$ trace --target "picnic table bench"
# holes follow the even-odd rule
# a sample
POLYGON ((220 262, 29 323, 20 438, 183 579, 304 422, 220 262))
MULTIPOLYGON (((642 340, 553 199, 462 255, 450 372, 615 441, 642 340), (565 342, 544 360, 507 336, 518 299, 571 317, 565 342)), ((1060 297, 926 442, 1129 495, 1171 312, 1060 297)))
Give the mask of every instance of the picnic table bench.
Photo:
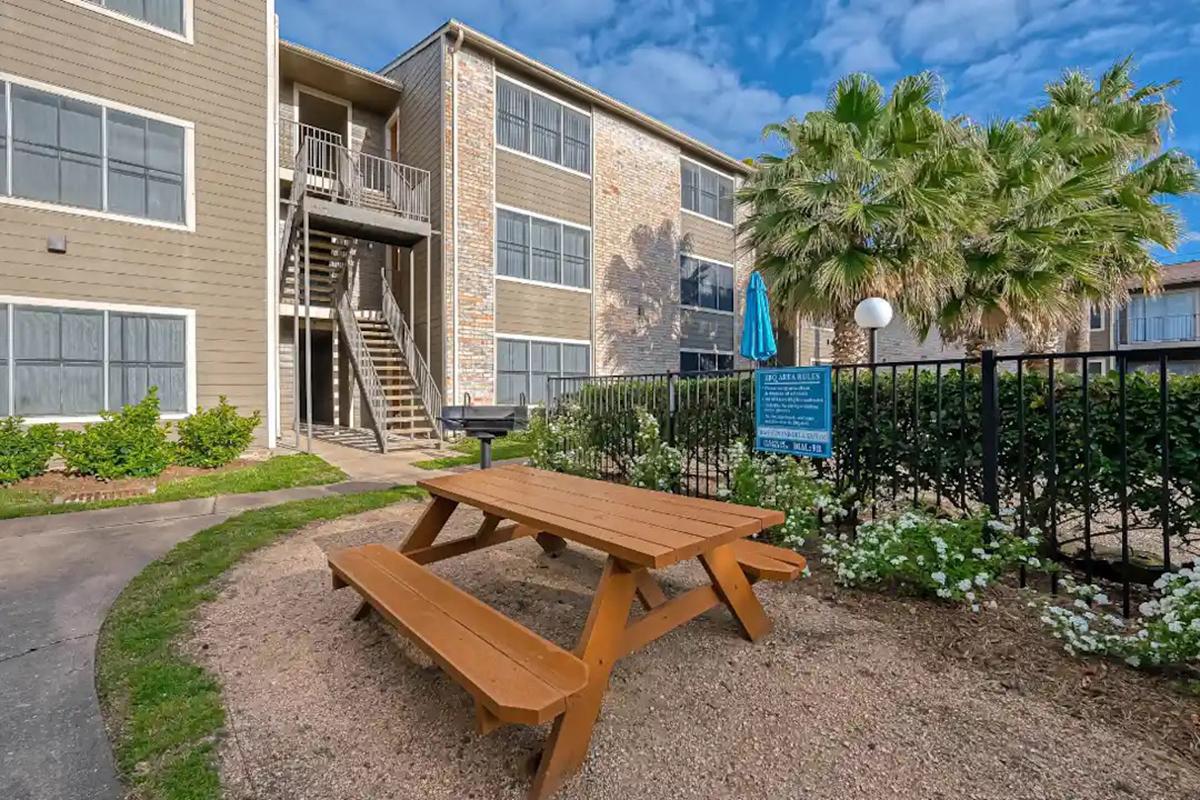
POLYGON ((755 580, 794 580, 805 567, 802 555, 746 538, 785 521, 782 512, 650 491, 514 465, 419 481, 432 499, 398 550, 377 543, 330 554, 334 589, 352 585, 363 598, 356 618, 373 609, 422 649, 475 698, 478 729, 485 734, 506 723, 537 724, 554 720, 529 796, 533 800, 550 797, 583 762, 614 662, 722 603, 729 608, 746 638, 757 640, 772 627, 751 586, 755 580), (608 554, 576 651, 567 652, 426 569, 423 565, 531 536, 552 554, 573 542, 608 554), (704 566, 710 582, 669 598, 651 572, 694 557, 704 566), (459 504, 482 510, 485 520, 474 535, 437 543, 438 536, 459 504), (645 610, 641 616, 629 617, 635 597, 645 610))

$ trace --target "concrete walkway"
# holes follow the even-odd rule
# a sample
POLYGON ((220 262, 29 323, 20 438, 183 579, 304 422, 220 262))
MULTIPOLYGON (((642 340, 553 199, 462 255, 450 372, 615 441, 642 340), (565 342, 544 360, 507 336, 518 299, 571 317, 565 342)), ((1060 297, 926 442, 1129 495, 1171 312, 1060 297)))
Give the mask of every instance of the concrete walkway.
POLYGON ((118 800, 123 796, 100 715, 94 684, 94 660, 97 633, 109 607, 131 578, 179 542, 243 510, 295 500, 385 488, 401 481, 390 480, 380 483, 366 481, 67 514, 0 521, 0 798, 7 800, 118 800))

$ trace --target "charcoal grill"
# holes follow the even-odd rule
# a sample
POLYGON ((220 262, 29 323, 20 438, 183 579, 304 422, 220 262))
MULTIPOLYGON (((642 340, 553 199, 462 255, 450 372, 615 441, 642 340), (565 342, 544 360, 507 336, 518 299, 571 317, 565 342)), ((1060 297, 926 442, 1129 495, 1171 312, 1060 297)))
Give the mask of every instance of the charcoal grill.
POLYGON ((486 469, 492 465, 492 442, 497 438, 505 437, 509 432, 525 429, 528 422, 528 411, 525 405, 468 405, 444 406, 441 415, 441 420, 446 429, 463 431, 466 435, 480 440, 480 467, 486 469))

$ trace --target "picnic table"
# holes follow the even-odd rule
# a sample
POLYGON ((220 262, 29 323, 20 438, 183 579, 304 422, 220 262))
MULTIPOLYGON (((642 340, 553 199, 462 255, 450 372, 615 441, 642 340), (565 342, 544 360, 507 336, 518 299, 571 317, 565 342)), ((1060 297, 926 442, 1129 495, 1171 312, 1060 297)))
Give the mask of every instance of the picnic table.
POLYGON ((554 720, 528 797, 534 800, 550 797, 583 762, 615 662, 720 604, 726 605, 748 639, 757 641, 772 625, 751 586, 755 580, 793 580, 805 568, 802 555, 746 538, 784 522, 782 512, 652 491, 518 466, 506 466, 419 481, 432 499, 398 550, 378 543, 339 551, 329 557, 334 589, 352 585, 363 597, 356 619, 374 609, 422 649, 474 697, 478 730, 486 734, 507 723, 538 724, 554 720), (553 554, 572 543, 598 550, 607 556, 580 639, 573 653, 560 648, 432 572, 423 565, 531 536, 553 554), (710 582, 669 599, 653 572, 693 557, 701 562, 710 582), (438 536, 459 504, 483 511, 484 521, 474 535, 438 542, 438 536), (645 611, 630 618, 635 597, 645 611))

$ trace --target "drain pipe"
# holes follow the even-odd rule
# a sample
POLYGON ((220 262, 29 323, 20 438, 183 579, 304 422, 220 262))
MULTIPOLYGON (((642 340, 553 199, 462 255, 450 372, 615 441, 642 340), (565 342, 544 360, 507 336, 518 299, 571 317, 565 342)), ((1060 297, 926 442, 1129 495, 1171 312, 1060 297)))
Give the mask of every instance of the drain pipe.
POLYGON ((452 261, 452 317, 454 334, 452 368, 452 386, 455 394, 459 393, 460 354, 461 334, 459 325, 459 199, 458 144, 459 140, 457 86, 457 55, 463 43, 465 30, 458 26, 456 39, 449 49, 451 65, 451 104, 452 126, 451 158, 453 203, 452 218, 453 222, 452 241, 453 254, 452 261))

